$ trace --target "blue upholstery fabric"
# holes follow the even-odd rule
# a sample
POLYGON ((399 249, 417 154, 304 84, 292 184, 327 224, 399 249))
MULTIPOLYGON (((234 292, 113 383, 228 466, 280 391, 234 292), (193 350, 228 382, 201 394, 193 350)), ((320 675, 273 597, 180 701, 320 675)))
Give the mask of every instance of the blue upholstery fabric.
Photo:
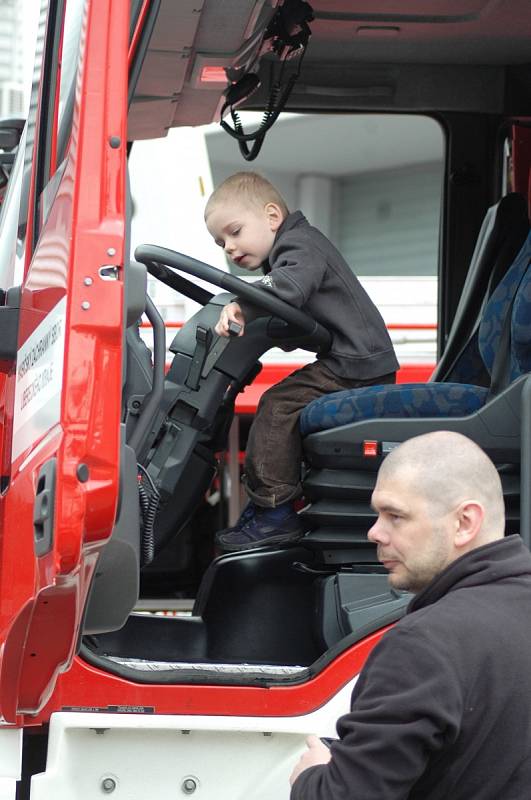
POLYGON ((531 323, 529 302, 530 288, 529 262, 531 257, 531 234, 527 239, 513 264, 492 294, 486 307, 480 324, 478 340, 480 353, 487 370, 491 373, 506 313, 517 292, 513 307, 511 325, 511 367, 510 371, 511 381, 529 370, 531 342, 529 338, 529 327, 531 323))
POLYGON ((490 386, 490 374, 487 370, 482 359, 479 351, 478 336, 477 328, 467 343, 449 372, 445 379, 446 382, 457 383, 469 383, 478 386, 490 386))
POLYGON ((484 404, 488 392, 488 388, 462 384, 437 383, 429 384, 403 384, 374 386, 353 390, 342 391, 321 397, 309 404, 301 415, 300 422, 302 436, 318 431, 329 429, 364 419, 382 418, 451 417, 465 416, 475 411, 484 404))
MULTIPOLYGON (((374 386, 338 392, 318 399, 309 404, 299 417, 302 436, 367 419, 382 418, 402 418, 455 417, 466 416, 478 410, 486 401, 489 394, 489 387, 455 382, 374 386)), ((514 262, 489 299, 482 318, 477 336, 463 352, 463 363, 455 366, 453 375, 473 380, 485 371, 479 368, 478 350, 485 368, 490 376, 494 363, 506 314, 514 298, 511 317, 510 358, 510 381, 531 370, 531 232, 514 262), (473 375, 466 374, 474 361, 473 375)))
POLYGON ((513 307, 511 337, 511 380, 516 379, 520 375, 531 371, 531 281, 526 273, 525 282, 521 286, 517 294, 513 307))

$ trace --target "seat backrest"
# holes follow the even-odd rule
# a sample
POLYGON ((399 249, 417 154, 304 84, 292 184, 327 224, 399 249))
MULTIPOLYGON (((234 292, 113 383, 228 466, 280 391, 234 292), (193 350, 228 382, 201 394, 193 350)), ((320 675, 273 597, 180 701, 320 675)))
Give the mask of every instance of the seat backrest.
MULTIPOLYGON (((502 198, 497 204, 488 209, 480 231, 451 329, 449 333, 443 353, 430 380, 461 382, 463 376, 476 366, 481 370, 481 359, 471 358, 468 343, 473 339, 484 307, 492 293, 513 263, 523 244, 529 231, 527 204, 524 198, 519 194, 511 193, 502 198), (459 363, 463 357, 466 361, 466 368, 459 363), (463 356, 467 350, 467 357, 463 356)), ((474 383, 482 381, 467 378, 467 382, 474 383)))
POLYGON ((510 382, 531 370, 531 234, 529 234, 515 261, 492 294, 485 308, 478 332, 478 346, 483 362, 491 377, 501 342, 506 316, 510 313, 510 338, 507 344, 509 352, 501 356, 509 360, 507 375, 510 382))

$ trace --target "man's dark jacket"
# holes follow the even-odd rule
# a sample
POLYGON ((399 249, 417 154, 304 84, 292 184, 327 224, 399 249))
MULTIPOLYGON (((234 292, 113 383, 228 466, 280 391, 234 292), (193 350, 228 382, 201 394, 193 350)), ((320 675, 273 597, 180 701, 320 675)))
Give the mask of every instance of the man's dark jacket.
POLYGON ((328 766, 314 766, 303 772, 293 786, 291 800, 526 800, 531 797, 531 555, 516 535, 476 549, 453 563, 412 600, 407 615, 388 632, 371 654, 354 689, 351 712, 337 722, 341 741, 332 745, 332 760, 328 766))
MULTIPOLYGON (((270 291, 293 306, 302 310, 329 330, 333 337, 330 350, 318 358, 331 369, 335 375, 356 380, 370 380, 396 371, 399 366, 386 326, 378 310, 338 250, 321 232, 309 224, 301 212, 297 211, 289 215, 278 230, 267 262, 262 265, 266 276, 256 286, 270 291)), ((256 309, 240 298, 242 310, 247 321, 258 315, 256 309)))

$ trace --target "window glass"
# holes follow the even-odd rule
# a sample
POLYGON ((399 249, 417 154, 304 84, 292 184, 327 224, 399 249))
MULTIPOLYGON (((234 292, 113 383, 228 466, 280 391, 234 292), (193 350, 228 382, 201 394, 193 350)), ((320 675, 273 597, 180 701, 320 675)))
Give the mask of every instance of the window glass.
MULTIPOLYGON (((335 115, 286 115, 281 117, 267 135, 259 157, 251 163, 243 162, 236 143, 215 126, 210 126, 206 138, 214 187, 234 171, 250 169, 264 174, 280 191, 291 210, 300 208, 311 223, 327 235, 338 248, 381 312, 388 326, 401 363, 435 361, 436 341, 439 238, 445 151, 445 141, 442 127, 432 118, 416 115, 365 114, 335 115)), ((229 262, 226 267, 236 274, 249 275, 229 262)), ((245 120, 246 114, 241 114, 245 130, 253 128, 245 120)))
MULTIPOLYGON (((441 126, 431 118, 406 115, 376 115, 283 115, 268 134, 261 153, 252 164, 243 164, 236 143, 216 128, 210 127, 206 137, 214 186, 239 169, 255 169, 268 177, 283 194, 290 208, 301 208, 309 220, 333 240, 358 276, 437 276, 439 231, 444 165, 444 140, 441 126)), ((230 269, 236 273, 238 269, 231 264, 230 269)))
MULTIPOLYGON (((203 222, 204 205, 213 187, 238 170, 256 170, 269 179, 282 194, 290 210, 298 209, 337 246, 380 310, 389 327, 400 358, 432 363, 435 359, 436 341, 439 234, 445 154, 445 141, 442 127, 427 116, 367 114, 319 115, 283 114, 266 136, 257 160, 244 162, 236 142, 216 124, 204 127, 170 130, 166 139, 134 143, 129 162, 134 209, 132 229, 132 253, 137 244, 152 242, 174 249, 253 281, 260 275, 237 268, 212 241, 203 222)), ((194 305, 156 281, 149 288, 165 319, 178 322, 195 311, 194 305)), ((245 131, 258 127, 262 114, 241 113, 245 131)))
POLYGON ((436 275, 438 264, 438 234, 441 192, 441 161, 431 161, 396 168, 365 172, 338 181, 338 211, 336 221, 337 242, 344 256, 359 276, 436 275))
POLYGON ((82 25, 85 0, 65 0, 49 10, 43 79, 42 105, 38 125, 39 134, 36 193, 38 204, 34 218, 34 228, 33 243, 37 242, 40 231, 46 220, 60 182, 60 178, 65 165, 64 159, 71 133, 82 25))
POLYGON ((59 96, 59 131, 66 132, 61 130, 67 127, 69 133, 71 125, 77 71, 79 59, 81 30, 85 0, 67 0, 64 25, 59 96))
POLYGON ((18 146, 15 162, 10 172, 7 187, 0 209, 0 288, 5 290, 14 285, 21 283, 23 275, 23 265, 19 263, 17 268, 17 246, 20 242, 17 232, 23 185, 23 176, 27 129, 25 128, 18 146))

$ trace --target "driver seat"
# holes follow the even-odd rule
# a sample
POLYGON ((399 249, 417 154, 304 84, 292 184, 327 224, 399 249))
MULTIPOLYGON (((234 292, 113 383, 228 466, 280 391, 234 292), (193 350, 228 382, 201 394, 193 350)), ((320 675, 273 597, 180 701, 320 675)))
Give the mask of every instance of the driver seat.
MULTIPOLYGON (((325 396, 310 403, 301 416, 301 431, 303 436, 363 420, 379 418, 436 418, 463 417, 478 411, 487 401, 496 402, 493 396, 531 370, 531 234, 529 234, 515 261, 492 294, 485 308, 477 334, 477 348, 484 368, 490 377, 490 386, 456 382, 431 382, 424 384, 400 384, 368 387, 340 392, 325 396)), ((454 368, 453 372, 464 371, 465 362, 470 360, 476 343, 473 337, 461 355, 461 365, 454 368)))
POLYGON ((477 332, 469 341, 452 373, 465 372, 465 365, 473 362, 472 353, 479 354, 482 368, 490 376, 487 385, 454 381, 374 386, 335 393, 315 400, 303 411, 300 421, 305 458, 309 470, 303 483, 305 495, 310 501, 309 507, 302 512, 309 526, 315 530, 304 540, 310 547, 344 547, 357 529, 361 543, 373 519, 368 503, 378 467, 387 453, 399 443, 420 434, 443 429, 461 432, 479 444, 499 467, 508 511, 509 530, 518 524, 521 405, 522 388, 531 369, 531 234, 529 234, 517 257, 487 302, 477 332))

